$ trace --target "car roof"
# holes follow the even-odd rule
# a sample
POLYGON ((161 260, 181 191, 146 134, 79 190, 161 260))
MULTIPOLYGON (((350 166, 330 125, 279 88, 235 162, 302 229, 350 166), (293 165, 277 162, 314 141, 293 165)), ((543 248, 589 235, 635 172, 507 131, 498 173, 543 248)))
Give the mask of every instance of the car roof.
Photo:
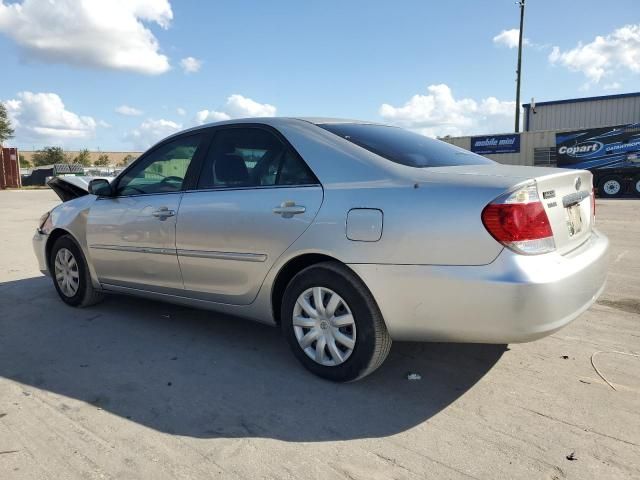
POLYGON ((332 124, 353 124, 370 125, 391 126, 380 123, 371 121, 325 117, 247 117, 207 123, 182 130, 166 137, 150 147, 150 149, 166 141, 183 134, 217 126, 231 125, 247 123, 260 124, 276 127, 286 124, 298 123, 302 122, 313 125, 332 124))
POLYGON ((362 124, 383 125, 382 123, 364 120, 348 119, 337 118, 327 117, 284 117, 305 121, 311 123, 315 125, 326 124, 362 124))

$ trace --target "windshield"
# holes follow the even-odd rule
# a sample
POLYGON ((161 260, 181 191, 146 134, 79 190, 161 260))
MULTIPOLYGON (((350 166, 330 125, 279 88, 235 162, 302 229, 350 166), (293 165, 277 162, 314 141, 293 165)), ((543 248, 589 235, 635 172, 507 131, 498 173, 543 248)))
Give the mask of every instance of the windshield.
POLYGON ((418 168, 448 166, 491 164, 496 163, 489 159, 439 140, 433 139, 410 131, 395 127, 381 125, 363 124, 320 124, 318 126, 378 155, 396 163, 418 168))

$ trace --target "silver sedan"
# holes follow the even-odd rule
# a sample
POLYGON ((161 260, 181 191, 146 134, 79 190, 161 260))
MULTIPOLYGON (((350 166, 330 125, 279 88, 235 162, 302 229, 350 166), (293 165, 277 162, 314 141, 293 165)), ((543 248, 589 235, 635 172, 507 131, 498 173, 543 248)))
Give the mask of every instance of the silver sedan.
POLYGON ((43 216, 33 242, 42 271, 49 273, 62 301, 81 308, 99 301, 105 293, 129 294, 216 310, 279 326, 299 361, 313 373, 335 381, 352 381, 363 377, 382 365, 393 340, 503 343, 531 341, 559 330, 588 308, 603 291, 607 269, 608 239, 594 228, 595 210, 591 173, 586 171, 502 165, 459 148, 399 128, 371 123, 325 119, 266 118, 229 121, 195 128, 174 135, 155 145, 113 180, 58 177, 49 183, 65 202, 43 216))

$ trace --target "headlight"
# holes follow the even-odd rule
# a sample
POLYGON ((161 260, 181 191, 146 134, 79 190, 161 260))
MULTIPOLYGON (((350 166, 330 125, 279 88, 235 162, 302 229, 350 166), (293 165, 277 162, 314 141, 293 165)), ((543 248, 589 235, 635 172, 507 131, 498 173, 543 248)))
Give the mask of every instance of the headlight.
POLYGON ((48 212, 41 216, 41 217, 39 221, 38 232, 41 233, 45 234, 49 234, 52 228, 51 217, 50 219, 51 213, 52 212, 48 212))

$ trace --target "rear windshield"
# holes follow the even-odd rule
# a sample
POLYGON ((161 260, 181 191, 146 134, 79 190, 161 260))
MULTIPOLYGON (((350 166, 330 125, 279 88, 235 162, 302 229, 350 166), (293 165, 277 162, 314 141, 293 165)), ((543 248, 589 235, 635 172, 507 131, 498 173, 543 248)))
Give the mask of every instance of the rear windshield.
POLYGON ((496 163, 486 158, 442 141, 433 139, 410 131, 395 127, 381 125, 363 124, 320 124, 318 126, 393 162, 417 168, 430 167, 489 164, 496 163))

